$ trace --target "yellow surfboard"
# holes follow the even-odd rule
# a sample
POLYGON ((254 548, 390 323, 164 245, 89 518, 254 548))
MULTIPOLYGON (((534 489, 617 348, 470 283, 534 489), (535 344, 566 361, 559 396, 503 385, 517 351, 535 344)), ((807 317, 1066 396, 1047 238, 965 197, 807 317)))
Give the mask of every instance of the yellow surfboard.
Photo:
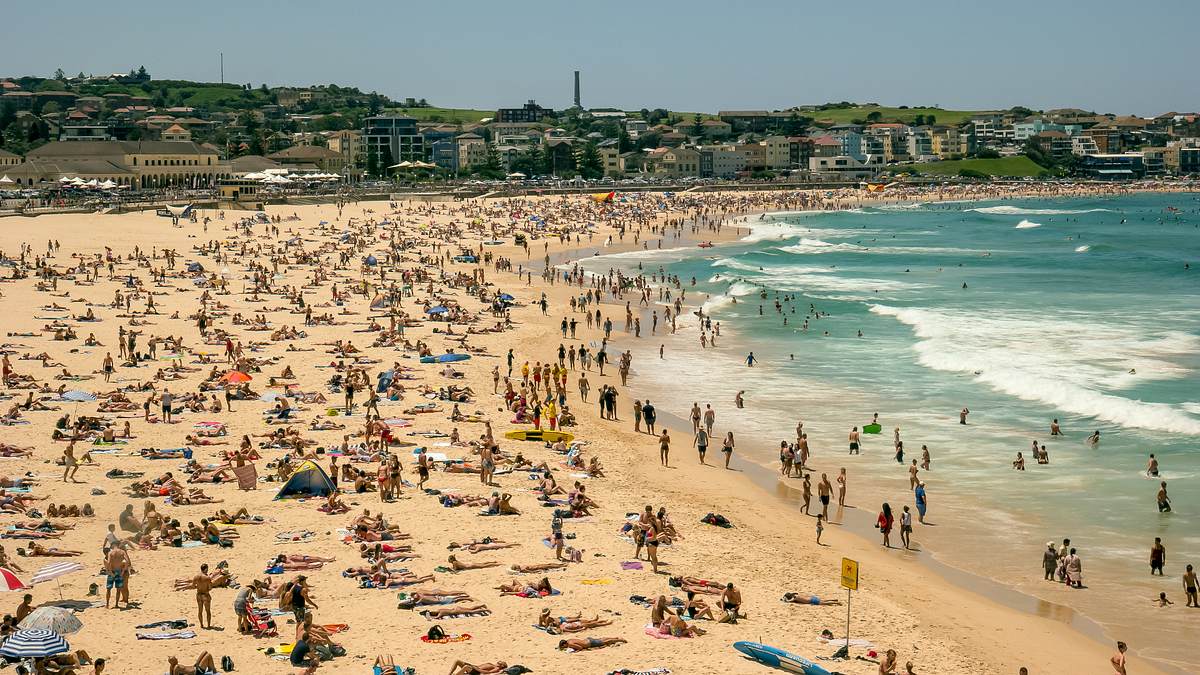
POLYGON ((559 431, 529 429, 531 430, 523 430, 511 431, 504 434, 505 438, 516 440, 556 443, 560 440, 569 444, 574 438, 573 434, 559 431))

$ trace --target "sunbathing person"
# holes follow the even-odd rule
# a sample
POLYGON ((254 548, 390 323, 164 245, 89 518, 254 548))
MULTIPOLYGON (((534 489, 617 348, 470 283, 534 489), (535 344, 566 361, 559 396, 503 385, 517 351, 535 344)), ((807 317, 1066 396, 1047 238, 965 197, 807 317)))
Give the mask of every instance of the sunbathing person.
POLYGON ((198 469, 194 470, 188 479, 188 483, 218 483, 226 481, 235 480, 228 466, 222 466, 214 469, 198 469))
POLYGON ((696 637, 702 635, 706 632, 693 624, 689 624, 677 615, 667 616, 659 627, 660 632, 671 635, 676 638, 687 638, 696 637))
POLYGON ((303 560, 309 556, 294 556, 303 559, 299 560, 290 560, 290 556, 281 554, 268 564, 266 572, 270 574, 275 574, 287 571, 316 570, 322 569, 326 561, 322 559, 320 560, 303 560))
POLYGON ((610 638, 565 639, 559 641, 557 649, 562 650, 571 650, 576 652, 596 649, 619 644, 628 643, 624 638, 616 637, 610 638))
POLYGON ((47 548, 35 542, 30 542, 26 555, 30 557, 76 557, 82 555, 83 551, 78 551, 63 549, 59 549, 55 547, 47 548))
POLYGON ((601 620, 596 616, 592 619, 583 619, 581 613, 571 616, 552 616, 550 608, 544 608, 540 614, 537 626, 544 628, 551 634, 581 632, 588 629, 612 625, 612 620, 601 620))
POLYGON ((212 519, 222 523, 231 525, 238 524, 261 524, 264 522, 261 516, 252 516, 245 507, 241 507, 235 514, 229 514, 225 509, 220 509, 212 519))
POLYGON ((500 562, 494 561, 474 563, 465 563, 458 560, 455 555, 448 556, 448 562, 454 571, 463 571, 488 568, 500 566, 500 562))
POLYGON ((215 675, 218 671, 212 655, 208 651, 203 651, 197 658, 193 666, 185 666, 180 664, 174 655, 168 658, 169 668, 167 675, 215 675))
POLYGON ((473 664, 460 660, 456 660, 451 669, 449 675, 495 675, 506 672, 510 666, 504 661, 498 661, 494 663, 473 664))
POLYGON ((496 588, 501 591, 501 596, 510 595, 514 595, 522 597, 534 598, 552 595, 554 591, 547 577, 543 577, 536 585, 531 585, 520 580, 514 580, 510 582, 502 584, 496 588))
POLYGON ((716 595, 722 595, 725 589, 725 584, 709 580, 706 580, 688 576, 669 577, 668 582, 670 586, 679 588, 685 592, 690 591, 696 593, 716 595))
POLYGON ((817 596, 789 592, 784 594, 782 600, 787 603, 806 605, 823 606, 838 606, 843 604, 837 599, 822 599, 817 596))
POLYGON ((567 568, 567 563, 546 563, 522 565, 523 564, 515 564, 511 565, 510 569, 515 572, 524 573, 534 573, 559 570, 567 568))
POLYGON ((449 591, 437 589, 430 589, 426 590, 415 590, 399 601, 398 607, 402 609, 412 609, 418 606, 427 605, 449 605, 459 602, 471 602, 475 600, 467 593, 460 591, 449 591))
POLYGON ((453 605, 421 610, 421 614, 429 619, 439 619, 460 616, 484 616, 492 614, 486 605, 481 603, 473 605, 453 605))
POLYGON ((468 544, 463 545, 453 542, 449 544, 448 548, 453 549, 464 549, 473 554, 485 551, 498 550, 516 547, 520 544, 512 543, 508 543, 490 538, 486 538, 482 541, 474 541, 468 544))

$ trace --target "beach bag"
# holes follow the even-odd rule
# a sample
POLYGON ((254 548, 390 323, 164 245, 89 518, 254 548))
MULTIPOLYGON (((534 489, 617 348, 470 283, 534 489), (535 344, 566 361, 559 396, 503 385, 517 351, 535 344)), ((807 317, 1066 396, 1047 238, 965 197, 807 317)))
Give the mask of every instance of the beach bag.
POLYGON ((221 662, 221 667, 224 672, 230 672, 234 671, 234 662, 230 656, 227 655, 222 657, 221 662))

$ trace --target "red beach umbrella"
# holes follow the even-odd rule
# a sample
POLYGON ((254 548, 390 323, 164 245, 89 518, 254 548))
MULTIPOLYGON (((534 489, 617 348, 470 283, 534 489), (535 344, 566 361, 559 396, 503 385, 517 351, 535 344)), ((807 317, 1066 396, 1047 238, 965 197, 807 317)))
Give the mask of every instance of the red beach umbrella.
POLYGON ((249 374, 239 371, 229 371, 220 379, 228 383, 238 384, 248 382, 252 380, 252 378, 249 374))
POLYGON ((0 567, 0 591, 18 591, 30 588, 25 584, 8 568, 0 567))

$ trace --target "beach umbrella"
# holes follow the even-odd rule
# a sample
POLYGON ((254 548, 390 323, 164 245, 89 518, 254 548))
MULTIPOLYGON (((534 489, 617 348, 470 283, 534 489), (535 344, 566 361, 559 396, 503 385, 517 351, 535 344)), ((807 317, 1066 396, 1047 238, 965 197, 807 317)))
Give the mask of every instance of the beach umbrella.
POLYGON ((14 572, 7 568, 0 567, 0 591, 14 591, 25 590, 30 588, 19 579, 14 572))
POLYGON ((426 310, 426 314, 440 314, 448 312, 448 309, 444 306, 436 306, 426 310))
POLYGON ((61 635, 75 633, 84 626, 75 615, 74 611, 68 608, 51 605, 47 605, 36 608, 24 619, 17 626, 22 629, 39 630, 52 632, 61 635))
POLYGON ((221 380, 228 383, 243 383, 251 381, 253 379, 249 374, 239 371, 230 371, 222 376, 221 380))
POLYGON ((70 647, 67 641, 60 635, 52 631, 36 629, 24 629, 15 631, 0 648, 0 656, 4 656, 16 658, 37 658, 49 656, 69 651, 70 647))
POLYGON ((62 394, 61 398, 66 401, 78 402, 88 402, 97 400, 96 395, 82 390, 71 390, 62 394))
POLYGON ((38 584, 57 579, 67 574, 84 570, 83 566, 79 563, 71 562, 57 562, 44 567, 35 574, 31 581, 32 584, 38 584))
POLYGON ((5 175, 1 177, 0 178, 0 184, 12 184, 16 181, 14 181, 6 175, 5 175))
POLYGON ((265 402, 273 402, 280 398, 284 398, 283 395, 276 392, 266 392, 259 397, 259 400, 265 402))
POLYGON ((498 296, 501 301, 508 302, 512 302, 516 299, 511 294, 503 293, 498 296))

